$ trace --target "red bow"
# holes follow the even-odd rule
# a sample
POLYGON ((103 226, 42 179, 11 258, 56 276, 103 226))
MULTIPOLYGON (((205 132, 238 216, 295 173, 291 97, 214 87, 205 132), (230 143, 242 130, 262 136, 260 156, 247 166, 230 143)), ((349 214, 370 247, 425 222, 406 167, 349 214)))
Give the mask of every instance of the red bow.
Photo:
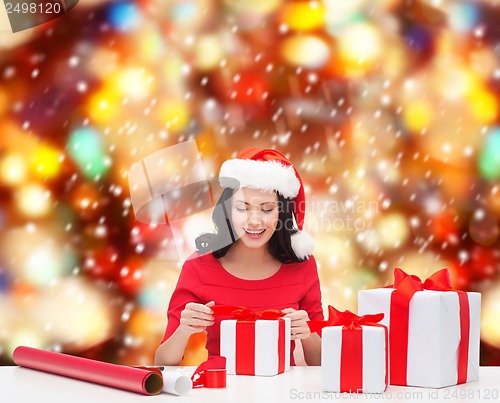
POLYGON ((470 324, 468 296, 466 292, 453 290, 449 273, 447 269, 441 269, 422 282, 420 278, 414 275, 409 275, 397 267, 394 271, 394 286, 388 286, 396 289, 391 296, 390 331, 390 352, 391 384, 406 385, 408 344, 409 314, 409 307, 411 299, 416 292, 425 290, 444 291, 453 291, 458 294, 460 310, 460 327, 461 337, 459 346, 458 365, 458 383, 465 383, 467 379, 468 349, 470 324))
POLYGON ((417 275, 409 275, 399 268, 394 268, 394 285, 389 287, 395 288, 399 291, 413 295, 415 292, 424 290, 445 291, 453 291, 448 269, 442 269, 434 273, 423 282, 417 275))
POLYGON ((268 309, 263 311, 257 312, 253 311, 249 308, 237 306, 222 306, 213 306, 212 309, 215 315, 228 315, 233 319, 250 321, 259 319, 264 320, 274 320, 278 319, 284 315, 281 311, 273 309, 268 309))
POLYGON ((312 333, 317 332, 327 326, 342 326, 345 328, 360 328, 361 325, 372 325, 381 321, 384 317, 384 313, 375 314, 371 314, 360 316, 357 315, 348 310, 341 312, 329 304, 328 309, 329 315, 328 320, 311 320, 307 322, 312 333))

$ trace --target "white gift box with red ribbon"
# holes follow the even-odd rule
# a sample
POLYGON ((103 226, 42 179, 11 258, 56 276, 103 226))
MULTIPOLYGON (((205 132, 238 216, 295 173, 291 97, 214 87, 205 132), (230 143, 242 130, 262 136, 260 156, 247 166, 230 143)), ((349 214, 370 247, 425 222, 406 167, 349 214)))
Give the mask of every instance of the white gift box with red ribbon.
MULTIPOLYGON (((480 320, 481 294, 474 292, 453 291, 450 285, 448 291, 438 291, 426 288, 433 288, 433 275, 423 283, 423 289, 412 289, 410 283, 419 284, 415 276, 403 277, 408 286, 407 290, 395 288, 384 288, 358 291, 358 311, 360 315, 378 312, 383 312, 385 316, 381 323, 387 326, 389 330, 390 373, 389 384, 437 388, 478 380, 479 364, 480 320), (407 307, 397 298, 407 292, 407 307), (398 289, 398 295, 393 295, 398 289)), ((443 270, 435 273, 447 277, 443 270)))
MULTIPOLYGON (((357 347, 361 360, 355 374, 349 374, 349 370, 345 368, 344 362, 349 361, 353 350, 345 347, 347 339, 353 336, 353 331, 342 326, 329 326, 322 329, 322 389, 335 392, 348 392, 379 393, 384 392, 387 386, 386 381, 387 366, 386 361, 386 328, 371 326, 361 326, 362 337, 357 347)), ((352 368, 351 362, 347 364, 352 368)))
POLYGON ((322 371, 322 389, 327 391, 357 393, 381 393, 386 390, 388 382, 388 373, 387 346, 388 334, 387 327, 380 323, 385 314, 381 313, 359 316, 348 310, 342 312, 330 305, 328 305, 328 320, 312 320, 307 322, 312 333, 321 331, 322 341, 321 361, 322 371))
POLYGON ((220 328, 220 355, 226 357, 226 366, 227 374, 265 376, 272 376, 290 370, 291 321, 288 317, 275 320, 264 320, 260 319, 254 320, 222 320, 220 328))

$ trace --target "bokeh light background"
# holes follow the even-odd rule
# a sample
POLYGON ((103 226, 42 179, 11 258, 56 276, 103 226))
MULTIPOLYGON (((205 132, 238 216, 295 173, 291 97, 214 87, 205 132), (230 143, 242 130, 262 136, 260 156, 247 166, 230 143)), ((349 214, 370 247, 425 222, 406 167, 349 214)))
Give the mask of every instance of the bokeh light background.
MULTIPOLYGON (((157 151, 186 140, 196 140, 207 176, 216 176, 221 163, 245 146, 274 147, 285 153, 301 171, 308 195, 307 229, 314 235, 324 303, 355 311, 357 290, 390 284, 394 266, 424 277, 441 268, 449 267, 455 288, 482 292, 481 365, 500 365, 500 29, 500 6, 496 0, 351 0, 347 1, 223 0, 152 0, 122 1, 84 0, 64 17, 29 31, 0 37, 0 363, 10 365, 13 347, 22 344, 128 365, 151 364, 165 327, 166 307, 182 266, 171 231, 190 236, 200 228, 199 217, 185 220, 180 227, 139 223, 133 213, 126 174, 133 163, 157 151)), ((184 363, 195 364, 204 358, 203 334, 191 339, 184 363)))

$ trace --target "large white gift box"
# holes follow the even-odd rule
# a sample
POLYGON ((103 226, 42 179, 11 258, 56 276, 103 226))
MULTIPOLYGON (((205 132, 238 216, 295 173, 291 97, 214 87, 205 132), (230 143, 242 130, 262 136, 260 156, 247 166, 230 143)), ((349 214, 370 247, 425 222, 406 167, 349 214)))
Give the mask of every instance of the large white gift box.
POLYGON ((358 291, 358 315, 382 312, 386 315, 381 323, 389 328, 390 384, 438 388, 478 380, 479 364, 480 316, 481 294, 474 292, 466 292, 452 290, 448 270, 440 270, 423 283, 415 276, 410 276, 399 269, 395 269, 395 288, 384 288, 358 291), (443 288, 447 291, 435 291, 443 288))

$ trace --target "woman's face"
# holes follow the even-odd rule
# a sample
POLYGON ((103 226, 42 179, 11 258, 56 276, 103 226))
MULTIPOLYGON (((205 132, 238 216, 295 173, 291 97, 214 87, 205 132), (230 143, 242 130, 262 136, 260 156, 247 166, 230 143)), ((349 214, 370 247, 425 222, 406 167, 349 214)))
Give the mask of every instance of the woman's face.
POLYGON ((278 198, 276 192, 264 192, 258 189, 244 188, 240 188, 235 193, 232 199, 232 219, 233 225, 239 239, 246 246, 250 248, 260 248, 267 244, 277 227, 279 220, 279 211, 278 198))

